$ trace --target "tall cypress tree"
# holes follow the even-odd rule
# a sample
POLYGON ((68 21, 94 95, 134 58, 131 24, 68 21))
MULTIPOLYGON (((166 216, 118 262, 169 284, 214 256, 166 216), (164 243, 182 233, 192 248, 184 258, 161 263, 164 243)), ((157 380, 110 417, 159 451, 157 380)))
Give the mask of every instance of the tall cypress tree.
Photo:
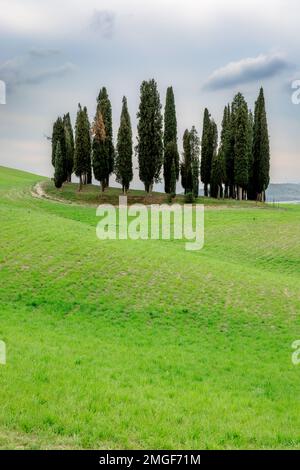
POLYGON ((270 178, 270 151, 268 129, 263 88, 261 88, 258 98, 255 104, 253 135, 253 178, 256 198, 261 201, 265 201, 265 192, 269 184, 270 178))
POLYGON ((201 180, 204 185, 204 195, 208 197, 208 186, 210 183, 211 172, 212 152, 213 148, 212 143, 212 129, 211 120, 209 112, 206 107, 204 111, 203 125, 201 145, 201 157, 200 172, 201 180))
POLYGON ((109 186, 109 178, 114 169, 114 165, 115 153, 113 142, 112 112, 111 102, 110 102, 106 87, 103 87, 100 91, 98 96, 97 103, 97 111, 101 112, 103 119, 105 127, 106 137, 105 145, 107 146, 106 153, 108 161, 107 164, 107 173, 105 186, 109 186))
POLYGON ((176 180, 179 176, 179 155, 177 147, 177 126, 176 111, 174 95, 172 86, 167 88, 165 107, 164 112, 164 170, 165 192, 170 194, 170 186, 171 170, 174 157, 175 159, 174 163, 175 167, 176 180), (173 142, 172 146, 168 145, 173 142), (172 148, 172 152, 170 151, 172 148))
MULTIPOLYGON (((176 170, 175 161, 173 158, 171 167, 170 184, 170 193, 169 193, 171 197, 175 197, 176 195, 176 170)), ((174 145, 174 142, 172 142, 168 145, 174 145)), ((176 147, 176 152, 177 150, 177 145, 176 147)))
POLYGON ((90 143, 89 141, 90 137, 89 132, 87 128, 87 115, 86 111, 82 109, 79 103, 78 108, 75 129, 75 141, 74 164, 74 170, 75 174, 79 177, 80 181, 79 190, 82 190, 83 179, 86 176, 90 166, 90 143))
POLYGON ((120 124, 118 132, 117 141, 117 150, 116 154, 115 167, 116 179, 122 186, 123 193, 126 193, 128 190, 133 176, 132 153, 133 153, 132 146, 132 132, 130 116, 128 110, 126 97, 124 95, 122 103, 122 108, 120 120, 120 124))
POLYGON ((66 150, 66 159, 67 181, 71 183, 71 176, 73 171, 74 161, 74 141, 73 130, 69 113, 63 116, 64 131, 66 150))
POLYGON ((194 125, 192 128, 190 132, 190 143, 191 159, 192 181, 193 192, 195 197, 197 198, 199 194, 199 166, 200 146, 200 142, 197 131, 194 125))
POLYGON ((177 144, 175 141, 171 141, 169 142, 168 142, 164 150, 164 162, 168 162, 168 166, 170 166, 169 173, 167 179, 165 177, 165 192, 170 195, 174 194, 174 176, 175 178, 175 189, 176 191, 177 171, 177 163, 179 160, 179 156, 177 144), (175 173, 172 172, 175 171, 175 173))
POLYGON ((249 146, 250 152, 249 150, 248 167, 248 181, 247 194, 247 198, 251 200, 255 200, 256 198, 255 190, 254 175, 254 168, 253 147, 253 135, 254 119, 251 110, 249 110, 248 119, 248 136, 249 146))
POLYGON ((92 180, 92 176, 91 157, 91 131, 89 119, 87 109, 85 106, 83 109, 84 114, 85 130, 84 135, 86 150, 87 159, 86 164, 86 172, 84 176, 84 184, 91 184, 92 180))
POLYGON ((219 148, 219 152, 215 152, 213 156, 212 163, 211 175, 211 179, 210 196, 216 198, 223 197, 223 184, 226 179, 226 169, 224 157, 224 153, 219 148))
POLYGON ((228 103, 228 114, 229 118, 228 123, 228 135, 227 144, 224 156, 226 168, 226 192, 229 198, 236 198, 235 182, 234 177, 234 158, 235 136, 234 122, 233 118, 232 105, 230 106, 228 103))
POLYGON ((244 196, 245 191, 247 190, 249 179, 249 154, 251 149, 249 139, 249 120, 247 104, 242 94, 238 93, 234 98, 232 106, 232 116, 234 131, 234 178, 237 190, 237 198, 241 200, 244 196))
POLYGON ((60 144, 60 148, 64 162, 66 159, 66 144, 65 139, 64 126, 63 119, 59 116, 53 125, 52 137, 51 142, 52 140, 52 164, 54 168, 55 166, 56 146, 59 141, 60 144))
POLYGON ((222 122, 222 127, 220 145, 219 154, 220 152, 220 158, 224 165, 223 172, 223 182, 225 185, 225 197, 229 197, 230 193, 230 189, 233 185, 234 179, 234 174, 233 159, 231 141, 231 124, 230 120, 231 116, 230 111, 230 107, 228 104, 224 109, 223 117, 222 122))
POLYGON ((54 179, 54 183, 57 188, 61 188, 61 187, 63 183, 66 179, 65 168, 65 161, 61 148, 60 142, 58 141, 56 145, 55 158, 55 164, 54 179))
POLYGON ((181 166, 181 184, 185 191, 185 194, 193 192, 193 179, 192 166, 191 143, 190 132, 186 129, 183 136, 183 160, 181 166))
POLYGON ((139 173, 140 179, 144 184, 146 192, 151 192, 153 187, 154 182, 158 182, 159 180, 163 157, 162 126, 161 103, 155 80, 151 80, 142 82, 140 89, 140 101, 139 110, 137 114, 138 122, 138 143, 136 148, 138 156, 139 166, 139 173))
POLYGON ((106 138, 106 132, 104 122, 104 120, 101 112, 99 108, 96 113, 93 129, 92 157, 92 163, 95 179, 99 181, 101 185, 101 189, 103 193, 106 186, 108 170, 108 148, 106 138))

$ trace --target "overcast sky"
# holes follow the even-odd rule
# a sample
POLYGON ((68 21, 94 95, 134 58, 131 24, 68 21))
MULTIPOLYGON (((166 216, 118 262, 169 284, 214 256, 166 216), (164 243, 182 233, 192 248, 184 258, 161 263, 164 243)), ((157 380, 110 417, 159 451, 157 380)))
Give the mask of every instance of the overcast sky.
POLYGON ((136 116, 139 100, 139 87, 142 80, 154 77, 157 81, 163 105, 167 86, 173 85, 176 102, 180 150, 184 129, 193 125, 201 132, 204 106, 208 108, 220 127, 224 105, 239 91, 243 92, 250 108, 253 108, 260 86, 264 86, 271 144, 271 182, 300 182, 300 105, 291 104, 291 80, 300 78, 300 42, 298 38, 300 11, 300 2, 296 0, 243 0, 201 0, 125 0, 0 0, 0 79, 7 83, 6 105, 0 104, 0 164, 23 169, 45 175, 52 175, 50 160, 50 145, 44 135, 50 135, 53 122, 57 116, 69 111, 74 124, 78 102, 87 106, 90 118, 94 117, 97 95, 100 87, 106 86, 112 102, 115 137, 118 126, 122 96, 127 95, 134 133, 136 129, 136 116))

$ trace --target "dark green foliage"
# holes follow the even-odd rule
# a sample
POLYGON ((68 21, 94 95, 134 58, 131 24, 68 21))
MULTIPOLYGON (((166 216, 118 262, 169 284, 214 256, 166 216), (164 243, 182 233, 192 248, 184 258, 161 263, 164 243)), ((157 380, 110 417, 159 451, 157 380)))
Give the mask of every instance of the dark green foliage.
POLYGON ((91 157, 91 131, 89 119, 87 109, 85 106, 83 110, 84 111, 85 125, 85 130, 84 134, 85 140, 87 159, 87 168, 86 173, 84 176, 84 184, 91 184, 92 180, 92 176, 91 157))
POLYGON ((234 135, 234 180, 237 187, 237 195, 238 199, 242 199, 244 193, 247 189, 249 180, 249 160, 251 153, 251 143, 249 139, 249 120, 247 104, 242 94, 238 93, 234 98, 232 105, 232 123, 234 135))
POLYGON ((217 144, 217 131, 216 124, 211 120, 210 115, 206 107, 204 111, 203 126, 201 146, 201 157, 200 172, 201 180, 204 184, 204 195, 208 197, 208 185, 210 184, 211 172, 211 167, 214 150, 217 144))
POLYGON ((66 179, 65 166, 65 161, 61 148, 60 142, 58 141, 56 145, 55 160, 54 182, 56 188, 61 188, 61 187, 63 183, 66 179))
POLYGON ((164 152, 164 166, 165 188, 165 192, 171 195, 174 191, 174 175, 175 177, 175 188, 176 190, 177 170, 177 162, 179 161, 179 157, 177 145, 176 141, 170 141, 166 146, 164 152), (166 166, 168 169, 168 177, 165 172, 166 166), (175 173, 172 174, 173 169, 175 173))
POLYGON ((216 198, 223 197, 223 185, 226 179, 226 169, 224 157, 223 153, 220 148, 219 152, 215 152, 213 156, 212 162, 211 177, 210 196, 216 198))
POLYGON ((98 111, 102 113, 104 123, 106 136, 105 143, 106 147, 107 165, 106 186, 109 186, 109 178, 114 169, 114 165, 115 153, 113 142, 112 112, 111 102, 110 102, 107 90, 104 86, 100 91, 98 96, 97 103, 97 113, 98 111))
POLYGON ((231 123, 231 118, 230 105, 227 105, 224 109, 222 124, 220 147, 219 151, 220 157, 224 164, 224 176, 223 183, 225 183, 225 197, 231 197, 233 192, 234 180, 234 142, 231 123))
POLYGON ((67 113, 63 118, 64 132, 65 139, 66 157, 66 161, 67 181, 71 183, 71 176, 73 171, 74 161, 74 141, 73 130, 69 113, 67 113))
POLYGON ((55 166, 56 146, 58 142, 60 143, 61 151, 64 159, 66 156, 66 145, 65 140, 64 125, 63 121, 61 117, 58 117, 53 126, 52 139, 51 138, 52 144, 52 164, 54 168, 55 166))
POLYGON ((92 163, 94 175, 96 180, 100 181, 102 192, 105 188, 107 183, 107 176, 109 169, 108 152, 108 148, 106 138, 106 132, 103 117, 101 112, 98 107, 94 123, 93 132, 92 157, 92 163))
POLYGON ((163 156, 162 129, 162 120, 160 99, 155 80, 151 80, 142 82, 140 89, 140 101, 139 110, 137 114, 138 122, 138 143, 136 148, 138 157, 139 167, 139 176, 144 185, 147 192, 151 191, 153 186, 154 182, 159 182, 160 172, 162 164, 163 156))
MULTIPOLYGON (((170 184, 170 193, 171 197, 175 197, 176 193, 176 168, 174 159, 173 159, 171 167, 170 184)), ((172 146, 172 143, 171 144, 172 146)))
POLYGON ((262 87, 255 105, 253 137, 253 177, 254 191, 258 200, 265 200, 265 192, 269 184, 270 178, 270 153, 268 129, 265 106, 265 102, 263 89, 262 87))
POLYGON ((181 166, 181 183, 185 191, 185 194, 192 192, 196 198, 198 197, 199 191, 199 166, 200 144, 199 138, 196 130, 193 125, 191 131, 185 130, 183 138, 183 160, 181 166))
POLYGON ((173 162, 172 157, 170 160, 170 152, 166 152, 168 145, 172 142, 174 143, 173 147, 174 151, 172 156, 175 157, 175 175, 177 180, 179 176, 179 155, 177 145, 177 126, 176 111, 174 95, 172 87, 167 87, 166 100, 164 114, 164 172, 165 190, 166 194, 171 192, 170 185, 171 174, 171 170, 173 162))
POLYGON ((130 116, 128 110, 126 97, 124 95, 122 103, 122 110, 120 120, 120 124, 118 132, 117 143, 117 148, 115 166, 116 179, 122 186, 123 192, 127 192, 129 188, 133 176, 132 153, 133 153, 132 146, 132 132, 130 116))
POLYGON ((184 198, 184 202, 190 204, 188 203, 193 203, 195 201, 195 197, 193 192, 190 192, 186 193, 184 198))
POLYGON ((193 192, 193 181, 192 168, 192 164, 191 145, 190 132, 186 129, 183 136, 183 160, 181 166, 181 182, 183 189, 184 187, 185 194, 193 192))
POLYGON ((76 175, 80 178, 80 189, 85 178, 90 168, 91 149, 90 136, 90 129, 89 129, 87 113, 86 108, 82 109, 79 103, 78 109, 75 128, 75 141, 74 164, 74 171, 76 175))
POLYGON ((192 186, 195 197, 198 197, 199 193, 199 168, 200 146, 200 141, 196 129, 193 125, 192 128, 190 132, 190 143, 191 159, 192 181, 192 186))
POLYGON ((251 150, 249 154, 248 169, 249 175, 247 193, 247 198, 251 200, 255 200, 256 198, 255 188, 254 175, 254 168, 253 147, 253 130, 254 124, 253 115, 251 111, 249 111, 248 118, 248 137, 250 148, 251 150))

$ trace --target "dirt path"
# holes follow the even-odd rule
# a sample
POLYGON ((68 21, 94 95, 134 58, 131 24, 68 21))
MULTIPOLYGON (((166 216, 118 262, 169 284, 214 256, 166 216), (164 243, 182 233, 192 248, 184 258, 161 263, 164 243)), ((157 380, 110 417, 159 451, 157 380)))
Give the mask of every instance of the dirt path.
POLYGON ((47 194, 44 189, 43 186, 43 182, 39 182, 33 187, 31 191, 31 195, 36 198, 42 199, 46 199, 51 201, 58 202, 66 204, 72 204, 72 202, 70 201, 68 201, 62 198, 53 197, 47 194))

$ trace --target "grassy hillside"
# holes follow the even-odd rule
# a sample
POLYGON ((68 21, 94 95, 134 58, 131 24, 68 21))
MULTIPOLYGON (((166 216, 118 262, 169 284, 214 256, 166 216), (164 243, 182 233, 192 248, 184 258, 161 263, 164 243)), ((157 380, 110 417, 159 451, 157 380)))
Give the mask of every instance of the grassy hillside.
POLYGON ((245 207, 241 210, 228 207, 223 210, 207 210, 205 216, 205 247, 199 252, 185 252, 184 241, 112 241, 99 241, 94 233, 97 220, 94 206, 67 204, 32 197, 31 188, 43 178, 1 167, 0 173, 1 250, 0 255, 0 338, 7 343, 7 365, 0 367, 0 448, 15 448, 300 448, 300 406, 298 397, 300 369, 291 364, 291 343, 300 337, 300 250, 299 235, 300 207, 269 208, 245 207))

